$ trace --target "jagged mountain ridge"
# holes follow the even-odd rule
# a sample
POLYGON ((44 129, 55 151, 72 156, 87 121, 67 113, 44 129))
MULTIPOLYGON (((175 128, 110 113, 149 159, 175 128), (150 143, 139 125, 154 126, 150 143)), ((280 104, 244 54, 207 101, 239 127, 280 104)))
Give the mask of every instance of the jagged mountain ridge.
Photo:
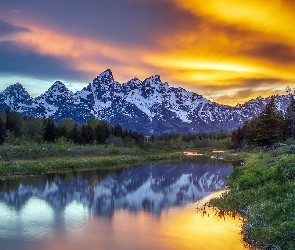
MULTIPOLYGON (((242 125, 246 121, 258 115, 269 101, 271 98, 257 98, 249 101, 244 104, 233 107, 212 102, 197 93, 189 92, 182 88, 170 87, 167 82, 163 83, 158 75, 152 76, 142 81, 136 78, 122 84, 114 80, 112 72, 109 69, 103 72, 90 83, 80 91, 74 93, 67 89, 65 85, 59 81, 55 82, 45 93, 35 98, 30 96, 19 82, 6 88, 0 95, 0 109, 4 110, 8 107, 22 115, 29 115, 39 117, 52 117, 58 122, 66 118, 71 118, 81 123, 87 122, 90 117, 94 116, 101 120, 105 120, 112 124, 119 124, 124 128, 148 134, 161 134, 167 132, 206 132, 226 130, 232 130, 242 125)), ((290 99, 290 95, 276 95, 276 102, 279 109, 285 110, 289 103, 290 99)))

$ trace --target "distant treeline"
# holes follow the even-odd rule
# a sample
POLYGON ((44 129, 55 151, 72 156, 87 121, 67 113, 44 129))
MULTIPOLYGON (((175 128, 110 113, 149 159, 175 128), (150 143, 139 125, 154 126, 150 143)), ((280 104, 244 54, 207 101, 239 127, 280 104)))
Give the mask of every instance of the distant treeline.
POLYGON ((214 148, 228 148, 231 143, 231 138, 232 132, 222 131, 220 132, 198 133, 197 134, 193 133, 188 133, 186 134, 173 132, 155 136, 154 135, 150 136, 148 140, 151 144, 155 146, 179 148, 205 148, 209 147, 214 148))
POLYGON ((124 129, 119 125, 112 125, 104 121, 99 120, 93 117, 89 119, 87 123, 80 124, 71 119, 65 119, 58 123, 51 118, 39 118, 31 116, 20 116, 17 112, 13 111, 8 108, 4 111, 0 112, 0 144, 6 143, 14 145, 18 145, 26 143, 42 143, 46 142, 50 143, 67 142, 74 143, 79 145, 112 144, 116 146, 128 147, 139 146, 147 148, 151 146, 181 148, 210 147, 223 148, 229 144, 231 139, 231 132, 217 132, 193 134, 176 133, 172 132, 161 135, 157 135, 145 136, 140 133, 124 129))
POLYGON ((27 142, 34 142, 39 144, 44 142, 55 143, 53 142, 64 141, 71 142, 76 144, 85 145, 114 143, 119 146, 132 146, 140 144, 144 142, 144 138, 143 134, 132 131, 128 131, 122 128, 120 125, 112 126, 105 121, 100 121, 93 117, 89 119, 87 123, 83 124, 79 124, 71 119, 63 119, 60 123, 56 123, 52 118, 39 118, 28 116, 21 117, 17 112, 6 109, 5 112, 0 113, 0 142, 2 145, 5 141, 10 144, 21 144, 27 142))
POLYGON ((285 113, 278 110, 275 104, 274 97, 272 97, 271 101, 265 107, 261 114, 251 120, 246 122, 243 126, 232 132, 232 140, 231 144, 233 148, 241 148, 252 145, 256 146, 269 147, 279 142, 283 142, 289 139, 295 139, 295 102, 292 97, 290 103, 287 108, 285 113))

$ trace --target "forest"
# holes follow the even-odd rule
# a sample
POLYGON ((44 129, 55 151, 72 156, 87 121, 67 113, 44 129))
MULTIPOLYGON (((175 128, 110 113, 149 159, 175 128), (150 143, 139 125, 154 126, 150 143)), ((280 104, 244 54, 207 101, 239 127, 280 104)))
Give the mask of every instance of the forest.
POLYGON ((71 119, 64 119, 58 124, 51 118, 39 118, 28 116, 21 117, 17 112, 13 111, 8 108, 0 114, 0 144, 6 143, 13 145, 18 145, 26 143, 35 143, 39 144, 44 143, 69 142, 80 145, 108 144, 109 143, 115 144, 118 146, 132 146, 141 144, 144 140, 144 136, 140 133, 124 130, 120 125, 112 126, 104 121, 100 121, 94 118, 89 119, 87 123, 83 124, 79 124, 71 119))
POLYGON ((262 112, 258 116, 253 119, 249 121, 245 122, 243 126, 232 132, 232 137, 231 146, 234 148, 244 148, 248 146, 259 146, 269 148, 277 143, 286 141, 288 139, 295 139, 295 102, 292 97, 290 103, 287 108, 285 113, 278 110, 275 104, 274 97, 272 97, 271 101, 267 104, 262 112))
POLYGON ((227 131, 193 134, 190 133, 186 134, 174 132, 167 133, 160 135, 145 136, 140 133, 124 129, 118 124, 113 126, 105 121, 98 120, 94 117, 90 118, 86 124, 80 124, 71 119, 63 119, 60 123, 56 123, 52 118, 38 118, 30 116, 21 116, 16 112, 8 109, 0 113, 0 144, 19 145, 31 143, 39 144, 46 143, 72 143, 78 145, 113 145, 119 147, 131 147, 138 146, 147 148, 153 146, 157 147, 186 148, 201 148, 210 147, 223 148, 231 143, 231 132, 225 132, 227 131))

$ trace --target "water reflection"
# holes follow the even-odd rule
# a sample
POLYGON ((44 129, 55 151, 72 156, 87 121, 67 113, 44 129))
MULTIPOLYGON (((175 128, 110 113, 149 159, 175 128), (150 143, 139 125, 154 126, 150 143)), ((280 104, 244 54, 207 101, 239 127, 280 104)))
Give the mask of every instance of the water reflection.
MULTIPOLYGON (((203 157, 187 158, 181 162, 149 164, 126 169, 75 172, 59 175, 53 174, 14 180, 0 181, 0 249, 36 249, 40 250, 59 249, 170 249, 215 249, 206 247, 212 244, 210 236, 213 227, 220 228, 218 233, 220 242, 236 244, 240 238, 236 224, 231 226, 235 232, 234 236, 222 231, 222 227, 207 223, 208 233, 201 221, 205 221, 196 211, 195 207, 183 206, 197 201, 215 191, 224 189, 226 184, 226 177, 232 172, 232 165, 224 162, 203 157), (206 233, 209 244, 202 241, 206 233)), ((219 245, 217 249, 227 249, 219 245)), ((240 247, 230 249, 244 249, 240 247)))
POLYGON ((55 212, 65 209, 67 205, 74 201, 81 204, 90 210, 93 214, 102 216, 111 217, 115 211, 123 208, 135 212, 144 210, 154 214, 160 214, 163 209, 179 205, 184 205, 199 199, 207 195, 213 191, 224 189, 226 182, 226 178, 232 170, 231 166, 224 162, 217 162, 204 157, 198 157, 198 162, 193 158, 186 157, 179 167, 179 163, 162 163, 146 165, 129 169, 123 169, 112 171, 101 170, 81 172, 75 172, 66 174, 58 175, 53 174, 30 178, 23 178, 19 180, 15 180, 1 181, 0 194, 0 201, 20 211, 26 202, 33 197, 46 201, 55 212))

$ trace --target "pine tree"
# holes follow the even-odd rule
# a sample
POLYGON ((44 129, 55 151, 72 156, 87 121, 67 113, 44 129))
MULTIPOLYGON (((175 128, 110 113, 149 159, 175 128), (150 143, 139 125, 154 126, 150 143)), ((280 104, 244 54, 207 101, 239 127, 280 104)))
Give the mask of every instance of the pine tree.
POLYGON ((256 132, 256 128, 258 123, 258 119, 257 117, 249 121, 245 122, 244 126, 243 127, 244 135, 244 139, 247 144, 250 145, 254 144, 257 133, 256 132))
POLYGON ((117 124, 113 129, 113 134, 115 137, 119 137, 122 138, 123 134, 123 130, 120 124, 117 124))
POLYGON ((103 121, 100 121, 95 131, 96 140, 98 144, 105 144, 108 136, 109 136, 109 131, 107 123, 103 121))
POLYGON ((81 134, 81 142, 84 144, 92 144, 94 141, 94 131, 92 129, 90 124, 85 125, 85 124, 82 125, 81 134))
POLYGON ((256 135, 254 139, 254 144, 262 146, 269 146, 279 141, 283 140, 283 133, 284 117, 281 111, 280 113, 276 108, 274 97, 272 97, 270 101, 265 107, 261 114, 254 120, 257 124, 254 124, 254 131, 256 135))
POLYGON ((80 143, 80 136, 81 138, 80 133, 78 129, 78 125, 77 122, 76 122, 71 132, 70 133, 70 139, 76 144, 80 143))
POLYGON ((6 114, 6 121, 5 125, 6 129, 10 131, 16 136, 20 136, 20 132, 21 128, 22 120, 18 113, 14 111, 10 111, 12 110, 9 108, 7 108, 5 112, 6 114))
POLYGON ((54 120, 51 118, 47 119, 45 121, 44 135, 43 136, 44 141, 50 142, 54 142, 54 141, 56 137, 56 126, 54 120))
POLYGON ((232 144, 234 148, 241 148, 242 146, 243 141, 245 136, 244 133, 243 129, 242 129, 239 127, 238 129, 232 132, 232 144))
POLYGON ((291 96, 291 100, 289 105, 286 110, 285 118, 286 124, 287 136, 291 137, 294 141, 295 137, 295 101, 293 96, 291 96))
POLYGON ((0 145, 1 145, 5 142, 7 134, 6 133, 6 129, 4 121, 0 118, 0 145))

